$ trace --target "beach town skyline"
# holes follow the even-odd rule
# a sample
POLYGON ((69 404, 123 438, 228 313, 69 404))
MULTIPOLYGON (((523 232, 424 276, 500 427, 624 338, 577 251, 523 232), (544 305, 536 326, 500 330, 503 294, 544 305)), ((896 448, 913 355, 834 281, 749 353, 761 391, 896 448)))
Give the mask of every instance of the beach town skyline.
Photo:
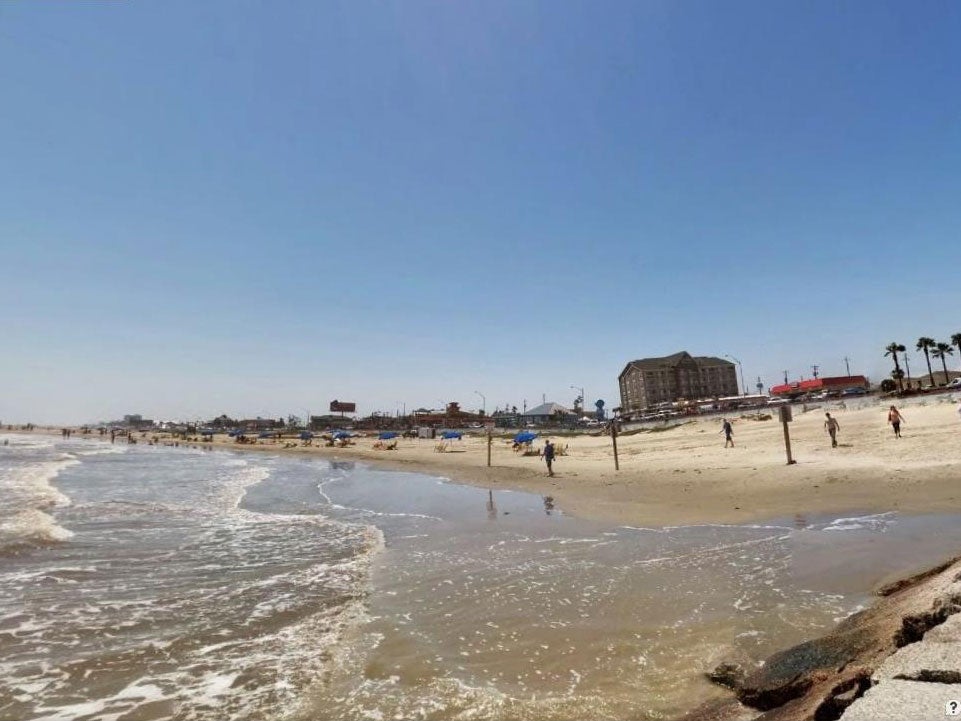
MULTIPOLYGON (((141 398, 132 404, 114 395, 104 401, 100 415, 66 412, 54 417, 44 417, 39 403, 23 416, 16 416, 16 408, 8 403, 6 416, 0 418, 6 424, 75 425, 99 425, 133 413, 162 422, 195 422, 223 415, 234 418, 302 418, 328 415, 336 387, 318 384, 298 392, 285 403, 276 397, 248 403, 238 399, 219 406, 198 402, 187 411, 181 402, 174 406, 137 394, 141 398), (177 406, 180 412, 163 412, 177 406)), ((598 382, 596 387, 615 390, 595 393, 586 386, 569 385, 565 391, 561 383, 542 384, 554 392, 526 393, 514 398, 491 395, 477 389, 457 395, 445 395, 438 386, 419 395, 395 393, 372 399, 358 386, 354 397, 361 397, 361 402, 349 401, 358 407, 345 419, 373 416, 409 417, 415 409, 443 410, 452 402, 473 413, 491 413, 517 408, 521 413, 544 403, 554 403, 593 417, 596 401, 601 400, 608 416, 622 403, 615 376, 614 382, 598 382), (400 395, 399 400, 385 400, 400 395)), ((735 356, 724 356, 735 367, 740 395, 769 394, 772 387, 823 377, 865 376, 876 390, 884 382, 896 382, 891 366, 893 360, 889 346, 879 354, 880 362, 874 362, 876 374, 859 373, 849 357, 842 358, 840 371, 833 372, 834 364, 814 364, 796 375, 787 369, 767 383, 761 376, 744 375, 743 366, 735 356)), ((902 373, 902 383, 942 386, 958 375, 958 365, 961 354, 946 334, 947 342, 938 341, 949 350, 935 350, 930 376, 923 352, 912 342, 900 344, 898 367, 902 373)), ((481 382, 478 386, 489 389, 497 383, 481 382)))
POLYGON ((0 373, 7 381, 0 418, 78 424, 137 410, 158 417, 189 417, 208 412, 288 413, 305 398, 349 397, 370 410, 487 395, 489 406, 542 396, 570 403, 573 384, 614 405, 617 372, 632 358, 689 351, 740 358, 748 387, 808 376, 816 363, 825 374, 862 373, 876 382, 890 371, 880 349, 893 339, 908 344, 920 333, 957 333, 939 314, 959 300, 952 258, 959 219, 957 96, 959 10, 954 5, 786 8, 745 1, 734 6, 610 3, 600 13, 579 4, 407 4, 390 11, 363 3, 341 8, 296 1, 278 12, 256 4, 171 2, 160 6, 136 3, 19 3, 3 7, 2 67, 17 69, 6 82, 7 111, 0 120, 0 150, 14 172, 0 179, 1 286, 8 316, 0 373))
POLYGON ((948 2, 815 3, 534 0, 347 2, 232 0, 133 2, 51 0, 0 5, 0 158, 0 296, 5 310, 0 370, 0 614, 0 718, 388 718, 557 719, 942 717, 961 669, 960 400, 949 380, 961 365, 957 270, 961 141, 961 5, 948 2), (637 422, 567 433, 555 428, 489 433, 475 416, 467 433, 363 426, 339 433, 169 427, 69 429, 137 414, 160 421, 323 416, 333 398, 388 415, 457 402, 466 410, 601 400, 613 411, 623 390, 637 422), (680 387, 749 392, 815 376, 849 376, 823 395, 775 409, 732 402, 670 423, 654 423, 646 409, 680 387), (627 363, 659 356, 679 357, 674 375, 656 362, 627 363))

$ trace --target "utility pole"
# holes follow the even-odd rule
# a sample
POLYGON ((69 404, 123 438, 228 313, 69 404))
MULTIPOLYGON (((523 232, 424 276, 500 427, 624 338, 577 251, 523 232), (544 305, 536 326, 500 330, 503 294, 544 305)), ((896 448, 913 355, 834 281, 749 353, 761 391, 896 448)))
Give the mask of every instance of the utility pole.
POLYGON ((792 456, 788 423, 793 420, 792 410, 790 405, 783 405, 779 407, 779 414, 783 427, 783 431, 787 461, 787 465, 792 465, 797 463, 792 456))
POLYGON ((812 365, 812 370, 814 379, 818 379, 819 365, 815 364, 816 365, 812 365))
POLYGON ((788 370, 784 370, 783 372, 784 376, 784 384, 787 385, 789 381, 788 380, 788 370))
POLYGON ((846 355, 843 360, 844 360, 846 367, 847 376, 850 377, 851 373, 850 370, 849 359, 846 355))
POLYGON ((619 461, 616 441, 617 433, 617 423, 616 419, 612 419, 610 423, 610 432, 612 440, 615 467, 615 471, 619 471, 619 461))

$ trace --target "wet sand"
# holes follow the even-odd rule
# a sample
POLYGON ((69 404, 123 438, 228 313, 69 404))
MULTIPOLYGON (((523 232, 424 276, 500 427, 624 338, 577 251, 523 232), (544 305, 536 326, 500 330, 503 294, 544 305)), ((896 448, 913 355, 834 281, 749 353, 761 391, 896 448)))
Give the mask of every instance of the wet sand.
POLYGON ((781 425, 775 418, 757 421, 748 416, 733 417, 735 448, 724 448, 719 417, 703 417, 672 427, 654 426, 648 431, 618 437, 620 470, 615 472, 610 437, 599 435, 553 436, 558 445, 568 444, 568 453, 555 461, 556 478, 547 478, 543 460, 513 453, 507 437, 494 438, 491 468, 486 467, 486 438, 481 431, 448 444, 449 452, 436 453, 437 440, 399 439, 396 451, 374 450, 375 437, 359 438, 348 448, 302 447, 284 449, 273 442, 243 446, 218 435, 212 446, 367 461, 384 467, 428 473, 487 488, 521 490, 554 497, 557 506, 578 517, 615 523, 661 525, 713 522, 738 523, 799 513, 826 513, 898 511, 908 513, 951 512, 961 507, 961 419, 949 395, 901 406, 906 419, 901 440, 895 438, 886 422, 887 403, 871 400, 848 404, 846 411, 831 403, 804 413, 797 407, 790 427, 795 465, 787 466, 781 425), (824 411, 830 411, 840 420, 839 447, 833 449, 823 427, 824 411))
POLYGON ((507 491, 486 491, 413 474, 363 471, 359 464, 354 474, 324 484, 324 493, 344 512, 359 511, 384 530, 385 547, 375 560, 369 604, 370 623, 360 629, 340 674, 310 692, 301 717, 314 719, 320 710, 339 718, 474 718, 479 719, 674 718, 704 700, 724 701, 730 693, 708 682, 705 675, 723 659, 738 658, 751 668, 771 653, 825 631, 847 615, 871 603, 870 590, 883 579, 912 571, 918 558, 941 558, 961 547, 961 529, 956 515, 911 517, 890 513, 848 518, 802 516, 744 525, 707 524, 660 528, 624 527, 562 516, 539 496, 507 491))

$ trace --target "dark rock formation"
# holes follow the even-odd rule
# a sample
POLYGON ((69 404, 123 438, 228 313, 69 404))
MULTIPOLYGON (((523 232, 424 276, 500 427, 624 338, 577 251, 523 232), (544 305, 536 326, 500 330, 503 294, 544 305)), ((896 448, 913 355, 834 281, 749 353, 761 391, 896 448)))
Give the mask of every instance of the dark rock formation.
POLYGON ((708 679, 714 683, 736 691, 740 688, 746 676, 746 671, 740 664, 728 662, 720 664, 712 671, 707 674, 708 679))
POLYGON ((901 628, 895 636, 895 643, 898 648, 921 640, 926 632, 932 628, 943 623, 949 616, 961 610, 961 596, 952 595, 943 599, 937 599, 931 610, 921 613, 908 615, 904 617, 901 628))
POLYGON ((850 663, 869 650, 876 642, 874 635, 862 629, 856 629, 843 633, 835 633, 828 636, 803 643, 774 655, 760 668, 745 679, 736 693, 740 702, 761 710, 768 710, 782 705, 805 694, 813 685, 841 671, 850 663))

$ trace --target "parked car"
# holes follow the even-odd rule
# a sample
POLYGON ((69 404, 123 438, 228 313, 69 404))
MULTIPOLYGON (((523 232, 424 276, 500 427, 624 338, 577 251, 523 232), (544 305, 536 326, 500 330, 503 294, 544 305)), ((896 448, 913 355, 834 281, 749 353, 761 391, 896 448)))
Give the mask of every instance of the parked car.
POLYGON ((841 397, 848 397, 853 396, 866 395, 868 391, 866 389, 859 387, 852 387, 844 389, 841 393, 841 397))
POLYGON ((956 389, 961 388, 961 377, 957 377, 949 382, 946 387, 950 389, 956 389))

